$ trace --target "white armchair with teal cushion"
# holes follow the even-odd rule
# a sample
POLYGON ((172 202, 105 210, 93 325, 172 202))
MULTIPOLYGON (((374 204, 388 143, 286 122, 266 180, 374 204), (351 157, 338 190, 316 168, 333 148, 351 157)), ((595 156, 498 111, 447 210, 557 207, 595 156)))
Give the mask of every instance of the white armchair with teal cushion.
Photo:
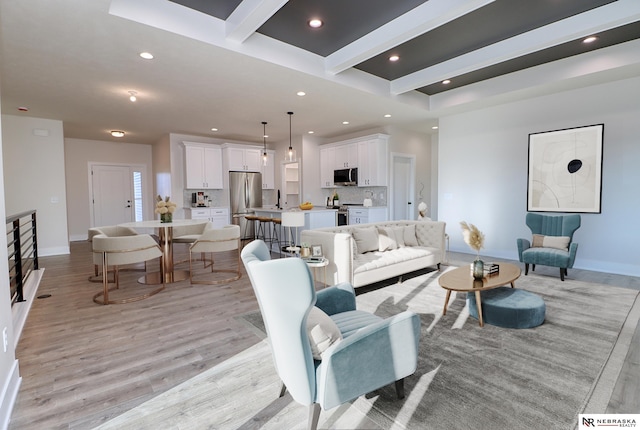
POLYGON ((386 319, 356 309, 354 290, 350 284, 343 283, 316 292, 312 276, 307 265, 302 259, 294 258, 271 260, 269 250, 263 241, 255 240, 245 246, 241 255, 256 295, 267 333, 276 370, 283 383, 282 397, 287 389, 295 401, 309 407, 309 429, 316 429, 321 408, 327 410, 394 382, 399 398, 404 398, 403 378, 413 374, 416 368, 420 333, 420 318, 409 310, 386 319))
POLYGON ((532 240, 517 238, 519 261, 525 264, 525 275, 528 274, 529 265, 532 264, 532 272, 535 268, 537 264, 560 268, 560 275, 562 282, 568 273, 568 268, 572 268, 575 260, 578 244, 572 241, 574 232, 581 226, 581 215, 552 216, 533 213, 526 213, 526 223, 532 233, 532 240))

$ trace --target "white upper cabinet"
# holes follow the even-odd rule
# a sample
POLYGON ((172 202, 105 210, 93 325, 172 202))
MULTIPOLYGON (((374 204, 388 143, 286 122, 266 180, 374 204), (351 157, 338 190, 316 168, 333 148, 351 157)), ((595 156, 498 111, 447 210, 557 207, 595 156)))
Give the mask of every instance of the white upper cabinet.
POLYGON ((321 188, 330 188, 334 187, 333 178, 334 174, 335 158, 335 147, 328 147, 326 148, 320 148, 320 168, 321 184, 321 188))
POLYGON ((260 172, 262 165, 262 154, 261 150, 257 149, 245 149, 245 161, 248 171, 253 171, 260 172))
POLYGON ((379 186, 388 186, 388 135, 382 134, 375 134, 322 146, 320 150, 320 188, 334 188, 333 180, 334 170, 350 168, 358 168, 358 187, 379 186))
POLYGON ((341 145, 335 147, 335 162, 334 169, 340 169, 353 168, 358 167, 358 145, 355 143, 351 144, 341 145))
POLYGON ((379 186, 388 186, 388 144, 386 138, 381 137, 364 141, 358 143, 358 187, 379 186))
POLYGON ((216 145, 183 142, 185 149, 185 189, 223 189, 222 163, 222 151, 220 147, 216 145))
POLYGON ((262 183, 262 189, 275 189, 275 151, 267 150, 267 164, 265 167, 264 163, 261 163, 262 183))
POLYGON ((256 148, 244 148, 237 146, 229 146, 224 148, 224 154, 229 172, 230 171, 240 171, 261 172, 262 158, 261 150, 256 148))

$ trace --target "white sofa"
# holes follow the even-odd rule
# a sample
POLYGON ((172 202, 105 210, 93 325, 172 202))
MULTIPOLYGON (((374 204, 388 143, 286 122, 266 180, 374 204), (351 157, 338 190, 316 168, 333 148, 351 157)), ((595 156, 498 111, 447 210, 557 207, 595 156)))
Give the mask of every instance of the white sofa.
POLYGON ((324 256, 330 261, 326 269, 326 280, 329 285, 341 282, 349 282, 355 287, 359 287, 432 266, 439 267, 445 256, 445 223, 431 220, 402 220, 343 226, 301 231, 300 242, 310 245, 321 245, 324 256))

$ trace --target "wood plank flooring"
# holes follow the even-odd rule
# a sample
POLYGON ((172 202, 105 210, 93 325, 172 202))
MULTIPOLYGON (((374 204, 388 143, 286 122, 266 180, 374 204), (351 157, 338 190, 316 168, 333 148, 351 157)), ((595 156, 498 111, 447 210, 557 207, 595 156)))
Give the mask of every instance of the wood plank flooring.
MULTIPOLYGON (((73 242, 70 255, 42 258, 40 266, 46 269, 37 295, 51 294, 50 298, 35 300, 16 352, 23 380, 9 429, 89 429, 222 362, 259 341, 258 337, 234 317, 259 309, 245 271, 240 280, 224 285, 190 285, 188 281, 168 285, 166 290, 146 300, 122 305, 96 305, 91 297, 102 288, 101 284, 88 282, 88 277, 93 271, 89 243, 73 242)), ((121 272, 121 288, 123 293, 132 287, 136 289, 145 288, 135 282, 141 272, 121 272)), ((235 257, 230 253, 222 258, 216 257, 216 266, 233 267, 235 257)), ((176 260, 186 257, 185 246, 176 245, 176 260)))
MULTIPOLYGON (((101 306, 93 303, 92 296, 101 289, 101 284, 89 282, 87 278, 93 271, 89 242, 72 242, 70 255, 41 258, 40 265, 46 269, 37 295, 52 294, 49 298, 37 299, 32 308, 16 352, 23 381, 8 429, 90 429, 199 374, 257 343, 259 339, 237 316, 256 311, 258 307, 244 267, 241 280, 218 286, 192 286, 186 281, 169 285, 166 290, 146 300, 122 305, 101 306)), ((640 411, 640 400, 637 395, 640 384, 640 328, 636 328, 633 347, 629 352, 609 405, 608 413, 631 413, 640 411)), ((640 279, 571 269, 568 278, 640 289, 640 279)), ((122 294, 129 288, 141 288, 136 281, 140 272, 121 272, 122 294)), ((474 256, 466 254, 450 254, 451 264, 467 264, 474 256)), ((227 267, 235 263, 233 253, 216 259, 216 264, 227 267)), ((176 260, 186 258, 185 247, 176 245, 176 260)), ((549 270, 549 276, 559 275, 546 268, 535 268, 539 274, 549 270)))

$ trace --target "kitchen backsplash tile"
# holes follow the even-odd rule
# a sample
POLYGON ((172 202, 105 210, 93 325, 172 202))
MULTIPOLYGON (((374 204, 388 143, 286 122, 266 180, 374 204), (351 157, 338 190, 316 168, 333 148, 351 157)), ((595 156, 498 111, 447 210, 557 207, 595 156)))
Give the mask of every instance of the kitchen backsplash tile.
POLYGON ((325 202, 328 196, 329 197, 333 195, 333 191, 335 190, 338 194, 341 204, 349 203, 362 204, 365 198, 372 198, 372 206, 387 206, 387 187, 361 187, 349 186, 347 187, 336 187, 335 189, 325 189, 325 202))
POLYGON ((225 190, 196 190, 191 189, 183 191, 183 199, 184 207, 192 207, 192 193, 203 192, 206 197, 205 200, 211 200, 211 207, 217 207, 224 206, 225 204, 224 194, 225 190))

